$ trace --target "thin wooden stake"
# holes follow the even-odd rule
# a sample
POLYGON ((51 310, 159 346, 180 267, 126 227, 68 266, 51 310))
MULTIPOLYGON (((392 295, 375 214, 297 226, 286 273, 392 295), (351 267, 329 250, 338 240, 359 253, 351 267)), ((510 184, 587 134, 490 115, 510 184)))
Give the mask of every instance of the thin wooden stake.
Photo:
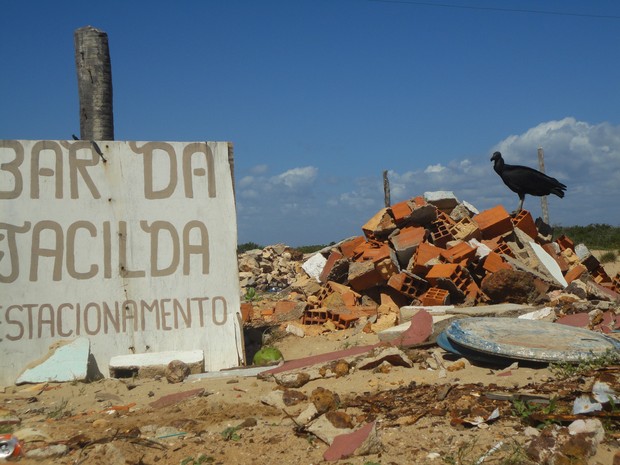
POLYGON ((384 196, 384 200, 385 206, 386 208, 390 207, 391 203, 390 188, 388 176, 388 172, 386 169, 383 173, 384 196))
MULTIPOLYGON (((541 196, 541 205, 543 220, 546 224, 550 224, 549 219, 548 205, 547 196, 541 196)), ((544 151, 542 147, 538 147, 538 154, 539 168, 542 173, 545 173, 544 156, 544 151)))

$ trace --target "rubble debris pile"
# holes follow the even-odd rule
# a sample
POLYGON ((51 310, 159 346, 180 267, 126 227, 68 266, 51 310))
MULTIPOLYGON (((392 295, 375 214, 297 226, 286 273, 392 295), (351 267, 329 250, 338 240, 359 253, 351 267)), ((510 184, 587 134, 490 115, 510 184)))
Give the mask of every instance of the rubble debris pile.
POLYGON ((296 300, 305 299, 307 306, 300 320, 304 325, 321 325, 329 322, 336 329, 345 329, 362 318, 374 321, 390 313, 398 313, 398 308, 411 305, 433 306, 450 304, 468 306, 506 302, 536 305, 548 301, 550 292, 580 288, 585 297, 608 301, 620 299, 620 276, 610 277, 595 256, 582 244, 575 245, 566 235, 552 241, 551 228, 525 210, 510 214, 500 205, 481 212, 466 202, 461 202, 450 192, 429 192, 380 210, 361 227, 363 235, 350 238, 316 253, 306 263, 312 262, 313 272, 308 274, 306 265, 295 264, 291 249, 281 245, 251 252, 240 258, 241 286, 255 285, 264 288, 278 282, 298 292, 296 300), (295 271, 306 270, 305 278, 294 281, 295 271), (263 274, 254 274, 259 269, 263 274))

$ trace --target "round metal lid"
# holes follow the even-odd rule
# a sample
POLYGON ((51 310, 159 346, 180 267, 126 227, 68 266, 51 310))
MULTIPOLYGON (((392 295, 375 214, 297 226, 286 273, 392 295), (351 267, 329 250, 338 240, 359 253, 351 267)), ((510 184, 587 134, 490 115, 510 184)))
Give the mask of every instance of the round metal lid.
POLYGON ((610 350, 620 351, 620 343, 602 334, 585 329, 549 322, 511 318, 467 318, 454 321, 445 331, 448 338, 458 344, 472 350, 488 354, 518 359, 545 362, 577 362, 583 359, 601 355, 610 350))

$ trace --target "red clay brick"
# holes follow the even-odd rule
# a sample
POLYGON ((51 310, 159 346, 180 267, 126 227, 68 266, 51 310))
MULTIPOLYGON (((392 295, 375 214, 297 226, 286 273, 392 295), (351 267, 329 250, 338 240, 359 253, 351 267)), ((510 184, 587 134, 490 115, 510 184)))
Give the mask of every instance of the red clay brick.
POLYGON ((319 277, 319 281, 323 283, 327 281, 327 278, 332 270, 336 262, 342 258, 343 258, 343 254, 335 250, 333 250, 330 254, 319 277))
POLYGON ((412 209, 408 201, 404 201, 398 203, 391 206, 391 209, 394 220, 397 225, 400 225, 404 223, 411 217, 412 209))
POLYGON ((327 309, 323 308, 319 308, 317 309, 307 309, 304 313, 302 319, 302 323, 306 325, 323 324, 328 320, 328 313, 327 309))
POLYGON ((423 242, 424 242, 429 232, 423 227, 410 226, 404 228, 390 236, 390 241, 400 264, 401 268, 406 268, 417 247, 423 242))
POLYGON ((359 291, 373 287, 385 282, 380 273, 376 270, 373 262, 369 261, 363 262, 354 262, 350 265, 348 278, 350 287, 355 290, 359 291))
POLYGON ((538 231, 536 227, 535 223, 530 212, 525 210, 520 210, 513 219, 512 217, 512 223, 514 227, 517 227, 534 239, 538 238, 538 231))
POLYGON ((483 268, 489 273, 493 273, 502 269, 513 269, 508 263, 506 263, 500 255, 494 252, 490 252, 486 257, 484 261, 483 268))
POLYGON ((449 291, 442 289, 433 287, 427 290, 420 300, 422 305, 425 306, 446 305, 449 301, 449 291))
POLYGON ((448 249, 441 252, 441 254, 448 262, 452 263, 456 263, 469 262, 474 258, 477 250, 465 242, 461 242, 448 249))
POLYGON ((367 238, 373 240, 381 239, 387 237, 390 233, 396 229, 396 225, 390 212, 387 208, 383 208, 374 215, 366 224, 362 226, 362 230, 367 238))
POLYGON ((428 289, 429 285, 427 281, 415 275, 410 274, 406 272, 401 272, 390 277, 387 284, 388 286, 405 295, 412 298, 418 298, 428 289))
POLYGON ((437 286, 440 279, 448 279, 461 291, 466 294, 469 292, 469 285, 473 282, 467 271, 461 266, 457 264, 437 264, 430 269, 426 276, 426 280, 433 286, 437 286))
POLYGON ((353 238, 342 243, 339 247, 342 254, 349 259, 353 258, 355 249, 360 245, 365 242, 365 238, 362 236, 358 236, 353 238))
POLYGON ((388 244, 372 240, 363 243, 359 245, 356 248, 354 253, 355 261, 368 261, 379 262, 390 256, 390 249, 388 244))
POLYGON ((597 268, 592 272, 591 271, 591 276, 594 281, 599 284, 607 283, 611 283, 612 281, 611 279, 606 272, 603 266, 601 265, 597 268))
POLYGON ((444 249, 433 245, 427 242, 422 242, 417 248, 407 269, 414 274, 422 276, 425 276, 429 268, 425 265, 431 260, 440 257, 441 253, 444 249))
POLYGON ((472 217, 473 221, 477 224, 481 231, 483 239, 490 239, 504 234, 510 232, 513 228, 511 218, 510 216, 503 206, 499 205, 472 217))
POLYGON ((556 243, 559 245, 561 250, 569 249, 573 251, 574 253, 574 243, 570 238, 565 235, 562 235, 556 239, 556 243))
POLYGON ((440 247, 445 247, 448 242, 454 239, 454 237, 450 231, 450 229, 454 226, 455 222, 447 215, 439 210, 437 214, 437 218, 432 224, 432 231, 431 236, 433 240, 434 245, 440 247))
POLYGON ((577 279, 587 271, 587 269, 584 265, 580 264, 578 264, 569 269, 569 270, 565 275, 565 280, 569 283, 570 283, 576 279, 577 279))

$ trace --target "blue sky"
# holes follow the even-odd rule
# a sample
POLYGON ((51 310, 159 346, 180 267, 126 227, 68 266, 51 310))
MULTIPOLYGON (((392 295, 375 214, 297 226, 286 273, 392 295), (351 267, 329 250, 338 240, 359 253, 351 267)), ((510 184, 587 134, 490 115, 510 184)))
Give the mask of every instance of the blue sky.
MULTIPOLYGON (((296 0, 114 1, 96 1, 3 1, 0 25, 1 72, 0 139, 69 139, 79 133, 78 102, 72 31, 89 24, 109 34, 114 90, 115 135, 117 140, 230 141, 234 143, 239 242, 306 244, 326 243, 361 233, 361 226, 383 205, 382 172, 389 169, 393 203, 434 190, 448 190, 482 210, 502 203, 511 212, 519 199, 502 184, 488 160, 494 150, 501 149, 507 162, 537 166, 537 147, 544 147, 547 173, 569 185, 565 199, 549 197, 551 223, 566 225, 597 223, 620 225, 620 5, 617 1, 529 0, 452 0, 440 1, 296 0)), ((540 217, 540 200, 527 197, 524 207, 540 217)))

